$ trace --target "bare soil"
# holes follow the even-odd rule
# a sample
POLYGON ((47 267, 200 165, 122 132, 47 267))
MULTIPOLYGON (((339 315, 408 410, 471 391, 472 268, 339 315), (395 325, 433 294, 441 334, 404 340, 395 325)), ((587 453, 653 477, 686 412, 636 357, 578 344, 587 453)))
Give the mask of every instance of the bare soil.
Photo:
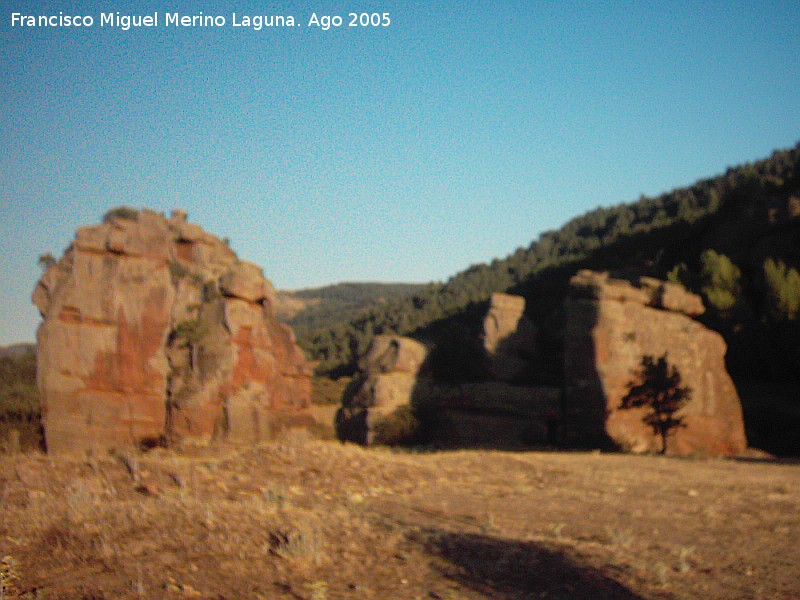
POLYGON ((373 598, 377 599, 652 598, 800 598, 800 464, 589 453, 466 451, 427 453, 362 448, 293 434, 278 442, 245 450, 188 448, 79 459, 54 458, 38 454, 0 456, 0 598, 225 598, 306 599, 373 598))

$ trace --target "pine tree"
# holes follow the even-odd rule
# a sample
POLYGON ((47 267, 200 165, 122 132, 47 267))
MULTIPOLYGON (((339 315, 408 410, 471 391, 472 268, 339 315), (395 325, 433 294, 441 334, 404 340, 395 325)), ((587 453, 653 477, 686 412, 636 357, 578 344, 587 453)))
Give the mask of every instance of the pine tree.
POLYGON ((682 285, 688 288, 690 287, 691 275, 685 263, 681 263, 674 266, 667 274, 667 281, 682 285))
POLYGON ((716 309, 721 312, 731 311, 737 304, 741 296, 741 287, 740 282, 741 272, 727 256, 720 254, 710 248, 701 254, 702 270, 702 291, 708 302, 716 309))
POLYGON ((767 288, 767 297, 770 315, 777 320, 795 320, 800 312, 800 275, 796 269, 790 268, 782 261, 778 261, 768 258, 764 264, 764 271, 767 288))

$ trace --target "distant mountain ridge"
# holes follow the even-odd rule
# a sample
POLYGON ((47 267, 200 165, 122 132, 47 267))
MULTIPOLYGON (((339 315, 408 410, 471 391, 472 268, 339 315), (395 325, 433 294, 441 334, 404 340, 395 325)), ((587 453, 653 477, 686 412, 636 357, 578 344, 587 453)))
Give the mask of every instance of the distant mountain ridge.
POLYGON ((0 347, 0 358, 9 358, 13 360, 17 360, 31 353, 36 353, 36 345, 32 343, 16 343, 6 346, 0 347))
POLYGON ((276 294, 276 314, 280 320, 292 326, 298 337, 304 337, 314 330, 326 327, 331 327, 354 318, 363 310, 414 294, 424 288, 428 284, 406 283, 361 282, 344 282, 321 287, 296 290, 279 290, 276 294))

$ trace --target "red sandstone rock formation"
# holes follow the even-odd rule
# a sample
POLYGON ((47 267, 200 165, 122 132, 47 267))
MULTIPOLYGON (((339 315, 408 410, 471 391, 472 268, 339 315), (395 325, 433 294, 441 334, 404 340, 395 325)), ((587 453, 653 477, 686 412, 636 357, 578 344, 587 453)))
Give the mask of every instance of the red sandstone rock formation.
POLYGON ((258 267, 239 260, 226 244, 186 220, 186 214, 175 210, 171 219, 149 211, 113 210, 101 225, 80 228, 62 259, 44 273, 33 292, 33 300, 44 319, 37 332, 39 375, 47 449, 53 452, 97 450, 166 437, 207 442, 215 436, 233 441, 254 441, 270 437, 276 429, 305 419, 310 397, 310 372, 289 328, 276 322, 272 308, 274 292, 258 267))
POLYGON ((646 409, 620 410, 621 401, 644 355, 657 357, 667 354, 669 362, 679 369, 683 383, 691 388, 692 400, 679 414, 685 417, 686 428, 677 428, 669 439, 668 453, 676 454, 736 455, 747 447, 740 403, 735 387, 726 370, 724 359, 726 346, 722 337, 691 318, 704 311, 700 298, 679 286, 650 278, 641 278, 637 286, 627 281, 609 278, 608 274, 582 271, 571 279, 571 291, 566 308, 565 357, 565 419, 569 443, 601 444, 605 439, 624 449, 636 452, 652 452, 661 450, 660 438, 642 421, 646 409))

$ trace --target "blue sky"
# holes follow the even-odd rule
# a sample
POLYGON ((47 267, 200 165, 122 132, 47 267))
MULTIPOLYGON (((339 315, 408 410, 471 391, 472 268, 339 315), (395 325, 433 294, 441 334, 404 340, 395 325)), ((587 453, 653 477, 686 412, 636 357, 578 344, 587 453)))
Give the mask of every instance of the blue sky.
POLYGON ((33 340, 40 317, 28 298, 40 273, 36 258, 45 251, 60 256, 79 226, 98 222, 108 209, 122 204, 164 211, 182 207, 202 227, 231 241, 239 256, 259 264, 278 289, 292 289, 345 281, 441 281, 470 265, 506 255, 584 211, 658 194, 795 144, 800 138, 800 2, 539 2, 492 1, 262 2, 43 2, 4 0, 0 14, 1 107, 0 220, 0 344, 33 340), (94 16, 92 28, 12 28, 11 13, 94 16), (233 14, 292 14, 300 27, 256 30, 230 26, 233 14), (160 27, 123 30, 98 25, 101 11, 161 15, 160 27), (218 28, 165 27, 165 12, 225 16, 228 25, 218 28), (390 27, 349 28, 348 12, 389 12, 390 27), (344 26, 326 31, 306 26, 312 13, 343 16, 344 26))

